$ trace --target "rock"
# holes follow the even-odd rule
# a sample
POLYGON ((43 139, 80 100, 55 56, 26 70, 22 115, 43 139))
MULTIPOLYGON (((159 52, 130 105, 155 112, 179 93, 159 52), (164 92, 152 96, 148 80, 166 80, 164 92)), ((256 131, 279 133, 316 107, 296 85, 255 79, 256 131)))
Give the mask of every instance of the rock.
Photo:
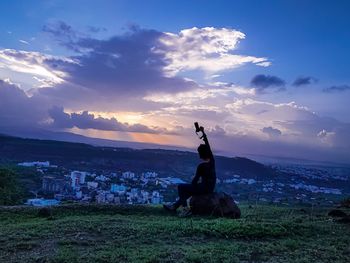
POLYGON ((307 213, 307 211, 306 210, 302 208, 301 210, 300 208, 300 212, 307 213))
POLYGON ((346 208, 350 208, 350 198, 346 198, 348 199, 344 199, 342 202, 341 200, 341 206, 346 208))
POLYGON ((240 218, 241 212, 231 196, 225 193, 219 192, 221 193, 214 193, 203 195, 192 196, 190 203, 191 210, 193 214, 204 215, 209 215, 225 217, 232 218, 240 218))
POLYGON ((338 209, 335 209, 331 210, 328 214, 328 216, 335 217, 346 217, 347 215, 346 213, 338 209))
POLYGON ((350 224, 350 216, 348 215, 346 216, 341 218, 337 221, 340 223, 350 224))

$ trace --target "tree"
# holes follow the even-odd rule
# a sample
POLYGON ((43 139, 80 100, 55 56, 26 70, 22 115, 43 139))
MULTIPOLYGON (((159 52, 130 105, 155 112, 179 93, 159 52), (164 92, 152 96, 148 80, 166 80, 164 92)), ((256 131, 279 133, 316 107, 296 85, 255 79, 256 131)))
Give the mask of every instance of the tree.
POLYGON ((17 174, 11 170, 4 168, 0 168, 0 205, 14 205, 19 204, 21 203, 24 196, 23 194, 23 190, 20 186, 17 179, 17 174))

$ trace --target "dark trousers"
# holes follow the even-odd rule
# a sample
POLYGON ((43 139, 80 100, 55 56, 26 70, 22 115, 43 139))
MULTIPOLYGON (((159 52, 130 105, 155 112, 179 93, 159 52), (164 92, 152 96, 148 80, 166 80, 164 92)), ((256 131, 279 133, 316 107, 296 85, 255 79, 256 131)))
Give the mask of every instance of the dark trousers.
POLYGON ((199 195, 206 194, 214 192, 213 191, 212 187, 199 183, 200 184, 179 184, 178 187, 179 200, 175 203, 179 206, 181 205, 185 207, 187 206, 187 199, 192 196, 195 195, 199 195))

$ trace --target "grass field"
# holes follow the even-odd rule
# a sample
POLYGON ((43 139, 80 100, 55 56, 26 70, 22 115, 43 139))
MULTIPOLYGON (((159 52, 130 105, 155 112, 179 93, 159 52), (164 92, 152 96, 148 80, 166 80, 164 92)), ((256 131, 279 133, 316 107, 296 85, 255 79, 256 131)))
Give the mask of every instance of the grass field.
POLYGON ((269 206, 265 205, 250 207, 242 205, 242 218, 238 220, 193 216, 189 218, 179 218, 164 211, 161 207, 143 206, 90 206, 68 205, 52 208, 53 216, 48 218, 38 216, 38 209, 27 207, 0 208, 0 262, 126 262, 350 262, 350 225, 336 222, 327 216, 328 208, 312 208, 269 206))

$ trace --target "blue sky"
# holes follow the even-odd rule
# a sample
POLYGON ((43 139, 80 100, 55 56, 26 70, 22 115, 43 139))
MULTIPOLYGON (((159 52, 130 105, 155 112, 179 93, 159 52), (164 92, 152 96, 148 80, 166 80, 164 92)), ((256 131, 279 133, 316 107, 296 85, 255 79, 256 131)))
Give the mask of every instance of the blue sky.
POLYGON ((4 35, 9 30, 14 34, 1 39, 1 47, 18 48, 23 48, 16 38, 27 39, 38 35, 44 24, 55 19, 63 21, 78 28, 84 28, 88 26, 102 27, 108 30, 103 34, 107 36, 122 32, 122 28, 130 24, 136 24, 142 27, 156 29, 162 31, 176 32, 184 28, 212 26, 217 27, 231 27, 243 31, 250 40, 240 45, 242 52, 246 51, 271 57, 276 65, 274 72, 284 75, 293 79, 296 74, 314 74, 329 82, 336 80, 342 82, 350 80, 348 72, 350 55, 348 48, 350 44, 350 37, 348 13, 350 6, 349 1, 304 1, 299 1, 154 1, 4 1, 0 3, 1 10, 6 10, 2 15, 0 28, 4 35))
MULTIPOLYGON (((190 119, 201 118, 214 133, 225 135, 217 145, 225 145, 224 140, 235 140, 241 135, 248 140, 247 145, 266 145, 266 152, 279 153, 273 150, 283 144, 286 149, 293 148, 293 157, 303 157, 303 146, 307 145, 311 156, 313 150, 332 151, 343 157, 349 153, 346 134, 350 121, 348 102, 350 98, 350 23, 348 17, 349 1, 305 1, 1 1, 0 6, 2 13, 0 28, 0 49, 5 50, 0 65, 0 79, 8 79, 4 85, 18 85, 30 101, 41 100, 43 107, 33 112, 45 112, 37 119, 39 128, 44 123, 51 123, 49 129, 63 129, 91 136, 157 142, 160 137, 151 137, 169 126, 160 143, 185 145, 189 142, 178 137, 189 138, 190 119), (90 78, 94 63, 91 59, 94 54, 97 62, 101 62, 99 45, 121 45, 119 41, 154 41, 149 29, 164 35, 158 38, 164 40, 169 32, 173 34, 166 50, 160 48, 146 61, 165 59, 143 70, 154 72, 148 88, 142 89, 130 80, 141 73, 131 66, 126 73, 135 75, 128 80, 115 77, 112 70, 109 77, 104 69, 95 79, 90 78), (202 36, 200 45, 215 45, 207 55, 193 54, 186 48, 192 37, 202 36), (216 38, 220 44, 231 38, 238 40, 227 51, 215 52, 220 46, 205 41, 213 32, 217 32, 216 38), (48 112, 59 108, 70 123, 55 125, 55 119, 48 112), (98 93, 101 98, 99 104, 91 102, 84 89, 98 93), (58 57, 72 60, 58 63, 60 68, 57 73, 50 63, 58 57), (97 129, 102 122, 112 121, 117 120, 112 128, 97 129), (102 97, 111 97, 121 94, 121 101, 115 100, 118 107, 102 97), (93 125, 74 124, 85 117, 92 119, 93 125), (178 114, 171 125, 166 125, 166 120, 174 111, 178 114), (73 104, 74 91, 78 86, 82 96, 73 104), (124 92, 139 89, 140 101, 135 100, 135 94, 124 92), (264 111, 271 112, 270 117, 252 116, 264 111), (202 117, 205 108, 217 117, 202 117), (231 61, 213 60, 211 66, 207 59, 225 57, 231 61), (191 29, 195 27, 199 30, 188 30, 189 38, 181 37, 185 29, 191 29), (142 125, 150 130, 137 129, 133 125, 142 125), (292 85, 298 79, 304 81, 302 85, 292 85), (99 81, 104 88, 92 88, 99 81), (160 69, 165 76, 155 76, 160 69), (109 80, 124 86, 113 86, 109 80), (192 96, 201 96, 201 100, 194 100, 192 96), (243 33, 245 37, 237 37, 237 32, 243 33), (66 28, 65 32, 59 32, 59 27, 66 28), (34 56, 37 64, 30 65, 34 56), (181 42, 177 51, 171 50, 181 42), (181 105, 177 102, 179 98, 185 102, 181 105), (72 92, 70 96, 64 97, 67 91, 72 92), (129 28, 140 27, 137 32, 129 28), (129 124, 123 127, 118 121, 129 124), (258 65, 263 58, 265 65, 258 65), (125 103, 138 105, 133 108, 125 103), (227 57, 238 54, 239 58, 227 57), (15 57, 17 65, 11 62, 15 57), (169 88, 160 89, 166 84, 169 88), (214 69, 215 62, 219 66, 214 69), (146 36, 141 34, 144 29, 146 36)), ((113 59, 130 54, 117 53, 113 59)), ((9 121, 10 114, 2 118, 9 121)), ((330 158, 325 154, 321 159, 330 158)))

